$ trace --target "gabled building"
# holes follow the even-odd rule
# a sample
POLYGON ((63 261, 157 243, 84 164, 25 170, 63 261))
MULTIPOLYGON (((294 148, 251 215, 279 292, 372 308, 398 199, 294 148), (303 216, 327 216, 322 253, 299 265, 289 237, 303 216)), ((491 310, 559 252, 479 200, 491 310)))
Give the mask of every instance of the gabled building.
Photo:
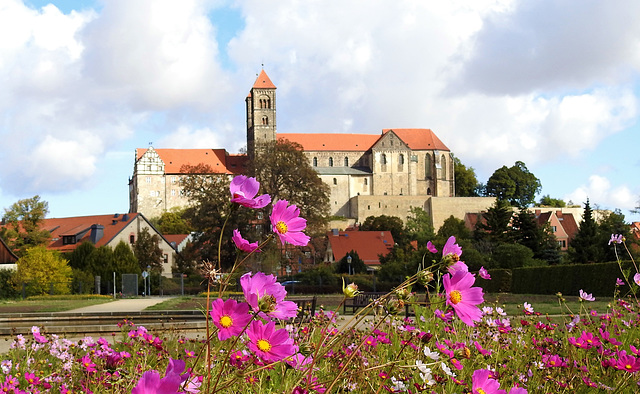
POLYGON ((167 277, 171 276, 175 250, 171 243, 159 233, 143 215, 136 213, 103 215, 44 219, 40 228, 51 232, 51 238, 47 248, 64 253, 72 252, 79 245, 86 241, 93 243, 96 247, 107 246, 114 248, 121 240, 131 247, 136 241, 139 233, 146 228, 152 236, 157 234, 161 240, 159 246, 163 253, 162 275, 167 277))
POLYGON ((358 257, 371 269, 377 269, 380 264, 379 257, 389 254, 394 246, 393 237, 389 231, 343 231, 333 230, 327 233, 328 240, 328 244, 325 258, 325 262, 330 263, 339 261, 346 256, 349 252, 354 251, 358 253, 358 257))
POLYGON ((640 239, 640 222, 632 222, 630 225, 630 231, 632 236, 636 239, 640 239))
POLYGON ((541 210, 535 210, 535 215, 539 225, 542 226, 548 223, 562 251, 566 251, 578 230, 578 226, 572 213, 564 213, 560 210, 554 211, 541 212, 541 210))
POLYGON ((17 262, 18 258, 8 246, 1 237, 0 240, 0 269, 15 269, 16 267, 15 263, 17 262))

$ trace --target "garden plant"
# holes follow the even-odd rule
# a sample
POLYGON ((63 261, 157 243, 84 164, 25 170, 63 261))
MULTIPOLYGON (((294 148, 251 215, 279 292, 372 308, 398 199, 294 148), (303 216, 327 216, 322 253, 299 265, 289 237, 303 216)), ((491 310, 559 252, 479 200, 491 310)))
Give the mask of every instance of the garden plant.
MULTIPOLYGON (((634 262, 635 272, 622 270, 617 285, 632 284, 628 295, 616 290, 605 313, 592 311, 588 304, 595 299, 586 288, 580 291, 581 308, 556 317, 537 314, 534 305, 524 302, 519 316, 507 316, 499 305, 486 305, 482 289, 474 285, 477 276, 490 280, 490 273, 483 269, 470 273, 463 261, 463 252, 452 236, 440 252, 429 242, 429 253, 414 274, 390 292, 351 316, 341 316, 339 310, 321 310, 309 319, 295 319, 299 312, 295 303, 286 299, 286 292, 275 276, 259 272, 246 272, 238 279, 244 295, 242 300, 221 298, 234 273, 245 271, 243 263, 276 237, 282 244, 306 245, 310 238, 303 231, 306 225, 296 206, 281 200, 273 202, 271 217, 272 232, 263 242, 250 242, 235 228, 232 239, 241 255, 230 270, 223 272, 219 262, 206 265, 210 289, 217 288, 219 296, 207 301, 207 328, 205 340, 188 339, 178 333, 152 332, 130 320, 118 322, 118 329, 108 338, 87 337, 77 342, 42 332, 41 328, 33 327, 31 336, 16 336, 9 352, 0 356, 0 393, 110 393, 153 394, 197 393, 472 393, 476 394, 586 392, 634 393, 640 391, 640 337, 637 293, 640 275, 634 262), (416 312, 414 317, 405 318, 406 305, 416 312)), ((257 196, 260 184, 254 179, 239 175, 231 183, 229 210, 263 208, 272 202, 268 195, 257 196)), ((343 284, 344 299, 359 294, 356 284, 343 284)), ((626 247, 623 238, 613 234, 610 243, 617 248, 626 247)), ((558 303, 564 304, 563 295, 558 293, 558 303)))

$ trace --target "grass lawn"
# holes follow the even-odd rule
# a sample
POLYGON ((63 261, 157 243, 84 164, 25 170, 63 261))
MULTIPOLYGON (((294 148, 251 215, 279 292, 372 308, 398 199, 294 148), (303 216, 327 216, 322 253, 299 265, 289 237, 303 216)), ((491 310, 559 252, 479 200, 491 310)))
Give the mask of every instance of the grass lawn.
MULTIPOLYGON (((485 305, 496 306, 502 307, 508 315, 513 316, 523 315, 523 303, 528 302, 532 305, 535 311, 543 314, 556 315, 569 313, 566 308, 559 305, 557 297, 553 295, 504 294, 485 294, 485 305)), ((171 299, 147 308, 146 310, 205 310, 206 297, 194 297, 186 296, 171 299)), ((330 295, 318 295, 318 306, 322 305, 327 310, 334 310, 340 303, 342 296, 338 294, 330 295)), ((584 302, 584 306, 588 311, 595 310, 599 313, 607 312, 611 299, 601 300, 597 298, 595 302, 584 302)), ((580 313, 580 303, 577 297, 565 297, 567 305, 573 313, 580 313)), ((299 294, 298 297, 304 297, 299 294)))
POLYGON ((50 312, 59 312, 103 303, 112 301, 112 299, 75 299, 71 298, 67 299, 57 299, 41 300, 0 300, 0 314, 5 313, 27 313, 50 312))

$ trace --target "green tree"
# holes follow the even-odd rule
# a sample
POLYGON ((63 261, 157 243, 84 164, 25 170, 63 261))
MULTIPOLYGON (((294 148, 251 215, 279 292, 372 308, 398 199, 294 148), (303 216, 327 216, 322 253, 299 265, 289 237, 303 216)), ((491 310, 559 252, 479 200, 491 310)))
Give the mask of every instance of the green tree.
POLYGON ((165 212, 158 218, 151 221, 154 226, 161 234, 190 234, 193 230, 193 229, 189 222, 184 218, 185 209, 172 209, 172 210, 165 212))
MULTIPOLYGON (((599 241, 598 244, 602 246, 603 252, 603 261, 616 261, 617 259, 616 253, 613 245, 608 245, 612 234, 620 234, 628 240, 632 240, 629 223, 625 222, 625 217, 619 209, 616 210, 605 215, 598 224, 599 241)), ((622 250, 618 247, 618 254, 622 250)), ((627 259, 624 255, 620 258, 627 259)))
POLYGON ((162 273, 162 267, 164 254, 159 245, 160 237, 156 234, 151 235, 147 228, 144 228, 138 232, 137 238, 133 246, 134 254, 141 270, 146 270, 149 265, 152 271, 158 273, 162 273))
POLYGON ((492 255, 492 257, 498 268, 509 269, 532 266, 537 265, 535 260, 533 258, 533 252, 528 247, 518 244, 504 243, 500 243, 495 249, 492 255))
POLYGON ((12 205, 9 209, 5 209, 5 213, 2 220, 5 226, 0 229, 0 235, 14 252, 19 257, 24 255, 27 249, 34 246, 45 246, 50 238, 50 232, 46 230, 41 230, 40 225, 48 213, 48 202, 39 200, 41 199, 37 194, 35 197, 20 200, 12 205))
POLYGON ((91 254, 95 251, 96 247, 93 243, 89 241, 85 241, 76 247, 72 252, 68 254, 67 258, 68 258, 70 267, 74 269, 84 270, 85 271, 89 270, 89 263, 91 254))
POLYGON ((517 161, 514 166, 508 168, 504 166, 495 171, 489 179, 486 186, 487 194, 496 197, 502 201, 508 201, 512 206, 525 207, 532 205, 535 201, 535 195, 541 191, 541 185, 540 180, 531 173, 523 162, 517 161))
POLYGON ((571 261, 578 263, 588 263, 601 262, 603 259, 603 252, 602 245, 599 245, 600 240, 598 229, 598 225, 593 218, 591 207, 588 198, 584 208, 583 217, 578 230, 570 244, 568 251, 571 261))
POLYGON ((113 250, 114 264, 114 269, 119 276, 122 274, 140 274, 141 270, 136 257, 131 248, 128 244, 123 241, 120 241, 113 250))
POLYGON ((36 246, 28 249, 25 253, 17 262, 17 267, 16 280, 18 281, 17 286, 19 290, 24 282, 27 285, 28 295, 34 295, 48 294, 51 290, 55 294, 68 294, 70 291, 70 285, 72 270, 68 265, 67 261, 57 252, 47 250, 44 246, 36 246))
POLYGON ((452 215, 444 221, 437 234, 440 239, 444 239, 445 241, 451 236, 455 236, 457 241, 465 239, 469 239, 471 236, 471 232, 465 225, 464 220, 458 219, 452 215))
POLYGON ((478 196, 478 192, 480 185, 475 174, 475 170, 471 167, 467 167, 461 163, 460 158, 454 157, 454 168, 455 190, 455 195, 458 197, 474 197, 478 196))
POLYGON ((393 216, 382 215, 378 216, 368 216, 360 226, 360 231, 390 231, 392 235, 394 242, 400 245, 404 245, 405 239, 404 226, 402 221, 400 218, 393 216))
POLYGON ((474 233, 474 237, 479 241, 487 241, 493 244, 508 242, 509 238, 508 228, 513 214, 511 207, 505 202, 500 200, 496 200, 496 203, 491 207, 478 219, 474 233))
POLYGON ((94 249, 90 255, 88 256, 86 270, 95 276, 99 276, 102 290, 108 292, 113 291, 113 287, 107 284, 113 281, 113 274, 115 265, 115 261, 113 251, 110 247, 104 245, 94 249))
POLYGON ((548 195, 543 195, 539 201, 539 205, 545 207, 559 207, 561 208, 566 206, 566 203, 561 199, 552 198, 548 195))
POLYGON ((301 145, 287 140, 277 140, 279 141, 261 145, 260 152, 253 161, 248 163, 248 172, 260 182, 263 192, 270 195, 273 201, 286 200, 291 204, 295 204, 300 210, 300 215, 307 220, 308 234, 312 234, 324 232, 329 212, 329 200, 330 192, 329 188, 320 178, 318 174, 311 166, 305 154, 301 145))
POLYGON ((431 218, 421 207, 411 207, 409 215, 408 214, 405 229, 406 238, 412 241, 416 240, 419 245, 426 245, 428 241, 434 240, 435 236, 431 218))
POLYGON ((352 274, 357 274, 366 273, 367 269, 366 265, 363 260, 360 259, 358 253, 352 250, 340 260, 338 262, 336 266, 336 273, 349 273, 349 268, 352 274), (351 264, 348 263, 348 259, 349 255, 351 258, 351 264))

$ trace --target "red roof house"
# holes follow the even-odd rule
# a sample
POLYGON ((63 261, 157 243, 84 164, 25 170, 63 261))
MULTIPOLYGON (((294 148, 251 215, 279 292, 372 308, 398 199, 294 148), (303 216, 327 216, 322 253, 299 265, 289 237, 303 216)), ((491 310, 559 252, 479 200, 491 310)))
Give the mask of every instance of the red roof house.
POLYGON ((328 238, 328 243, 325 261, 330 262, 339 261, 351 251, 357 252, 359 257, 366 265, 375 267, 380 265, 379 256, 386 256, 394 246, 394 242, 390 231, 341 231, 333 230, 327 234, 328 238))

